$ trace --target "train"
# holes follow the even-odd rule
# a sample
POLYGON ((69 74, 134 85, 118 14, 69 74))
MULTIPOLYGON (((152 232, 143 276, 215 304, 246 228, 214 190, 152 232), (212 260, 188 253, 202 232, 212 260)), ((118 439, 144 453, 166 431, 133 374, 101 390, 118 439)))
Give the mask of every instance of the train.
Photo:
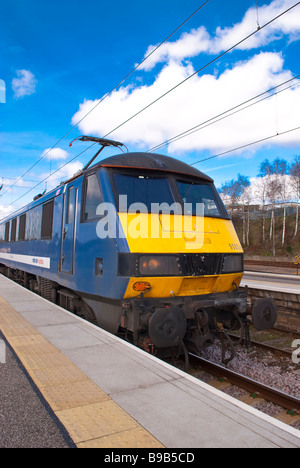
POLYGON ((75 139, 100 145, 100 149, 82 170, 47 193, 36 196, 32 202, 0 222, 0 272, 47 299, 112 333, 121 336, 150 353, 165 356, 191 352, 200 354, 204 348, 215 342, 219 342, 222 350, 222 362, 229 362, 235 355, 235 346, 230 336, 231 331, 240 329, 240 341, 249 342, 249 325, 251 321, 257 329, 273 328, 278 313, 271 298, 250 304, 247 288, 240 288, 244 270, 244 253, 230 217, 210 177, 188 164, 165 155, 139 152, 132 153, 124 151, 120 142, 85 135, 75 139), (114 147, 117 154, 93 163, 104 148, 114 147))

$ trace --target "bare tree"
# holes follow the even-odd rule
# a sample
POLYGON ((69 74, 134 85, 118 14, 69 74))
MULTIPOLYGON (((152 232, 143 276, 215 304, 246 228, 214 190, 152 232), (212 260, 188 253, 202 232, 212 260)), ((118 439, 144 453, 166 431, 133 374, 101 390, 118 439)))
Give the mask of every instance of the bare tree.
POLYGON ((228 200, 231 213, 232 215, 234 206, 237 204, 239 196, 238 191, 238 187, 236 181, 233 180, 225 182, 226 183, 222 185, 220 192, 224 197, 226 200, 226 205, 228 200))
POLYGON ((286 208, 288 192, 287 174, 288 172, 288 163, 282 159, 277 158, 271 163, 267 160, 263 161, 260 167, 260 172, 261 176, 267 178, 267 196, 270 200, 272 205, 272 218, 270 226, 270 239, 273 238, 273 254, 275 257, 275 205, 279 198, 283 201, 283 211, 284 209, 282 232, 282 244, 283 246, 285 241, 286 225, 286 208))
POLYGON ((249 231, 250 227, 249 208, 250 201, 249 200, 249 194, 247 190, 250 186, 249 178, 238 173, 238 178, 236 182, 235 181, 237 195, 242 206, 243 229, 243 244, 249 245, 249 231), (246 220, 245 208, 246 204, 248 204, 248 208, 247 223, 246 220))
POLYGON ((278 189, 279 189, 278 184, 278 180, 274 175, 274 171, 273 164, 267 159, 261 163, 260 168, 260 176, 266 178, 266 196, 270 201, 272 205, 272 217, 270 225, 270 241, 273 237, 273 257, 276 253, 275 238, 275 204, 277 199, 278 189))
POLYGON ((258 184, 256 184, 255 193, 255 195, 261 203, 262 209, 262 241, 264 245, 265 243, 265 210, 267 199, 268 176, 263 176, 259 174, 258 177, 258 184))
POLYGON ((298 232, 299 218, 299 211, 300 189, 300 156, 295 156, 294 160, 291 165, 289 173, 291 177, 292 186, 295 191, 297 199, 296 214, 296 218, 294 236, 295 238, 298 232))
POLYGON ((274 160, 273 165, 274 169, 274 173, 277 178, 280 197, 283 203, 283 207, 284 213, 283 217, 282 236, 282 247, 285 243, 286 223, 286 213, 288 193, 288 181, 287 176, 289 168, 287 161, 278 158, 274 160))
POLYGON ((242 211, 243 233, 243 244, 247 243, 246 242, 246 236, 248 245, 249 243, 249 213, 248 216, 248 227, 246 228, 245 210, 246 198, 246 190, 250 185, 249 178, 240 174, 238 174, 237 180, 233 180, 226 182, 222 186, 220 192, 227 201, 229 201, 229 205, 231 208, 231 215, 233 212, 233 208, 239 204, 243 205, 242 206, 242 211))

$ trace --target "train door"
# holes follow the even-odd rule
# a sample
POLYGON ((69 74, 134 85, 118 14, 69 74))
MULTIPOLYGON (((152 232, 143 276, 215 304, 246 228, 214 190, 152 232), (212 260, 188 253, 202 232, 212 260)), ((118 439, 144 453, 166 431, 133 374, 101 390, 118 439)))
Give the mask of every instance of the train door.
POLYGON ((73 185, 69 185, 65 193, 64 198, 63 218, 62 229, 61 254, 60 271, 70 274, 74 274, 74 260, 75 252, 76 230, 76 224, 78 197, 78 188, 73 185))

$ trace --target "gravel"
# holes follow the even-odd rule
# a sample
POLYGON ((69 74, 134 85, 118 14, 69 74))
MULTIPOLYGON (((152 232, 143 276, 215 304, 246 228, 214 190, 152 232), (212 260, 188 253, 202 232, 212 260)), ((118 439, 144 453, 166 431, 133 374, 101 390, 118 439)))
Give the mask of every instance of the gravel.
MULTIPOLYGON (((270 352, 266 352, 252 348, 249 350, 242 346, 238 346, 234 359, 225 366, 229 369, 235 371, 267 385, 278 389, 281 391, 300 398, 300 376, 297 372, 300 368, 300 366, 293 363, 292 358, 276 357, 270 352)), ((219 346, 214 345, 209 347, 201 353, 201 356, 213 362, 221 363, 221 352, 219 346)))
MULTIPOLYGON (((233 360, 226 365, 224 367, 258 381, 266 385, 277 389, 295 397, 300 398, 300 366, 293 363, 292 358, 279 357, 275 357, 271 352, 267 352, 253 348, 248 349, 242 346, 237 346, 236 351, 236 355, 233 360)), ((207 360, 221 364, 221 351, 218 342, 202 351, 201 356, 207 360)), ((260 402, 254 403, 253 406, 269 415, 274 416, 282 411, 282 408, 275 404, 263 401, 265 402, 260 402)), ((222 390, 236 398, 240 398, 243 394, 243 390, 233 387, 222 390)), ((300 428, 299 422, 294 427, 300 428)))

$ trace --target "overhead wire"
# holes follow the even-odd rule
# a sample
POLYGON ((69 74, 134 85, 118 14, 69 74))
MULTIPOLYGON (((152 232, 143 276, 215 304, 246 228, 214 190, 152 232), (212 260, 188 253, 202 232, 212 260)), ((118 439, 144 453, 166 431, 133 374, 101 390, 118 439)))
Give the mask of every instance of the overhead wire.
POLYGON ((221 156, 240 150, 272 139, 295 131, 300 130, 300 126, 299 126, 292 129, 287 130, 279 133, 278 132, 267 137, 240 146, 233 149, 227 150, 223 152, 197 161, 189 164, 192 166, 199 164, 199 163, 207 161, 221 156))
POLYGON ((205 128, 229 117, 248 108, 260 103, 263 101, 294 87, 298 85, 293 84, 283 89, 278 91, 252 103, 251 102, 285 85, 300 78, 300 74, 294 77, 251 98, 210 118, 192 127, 153 147, 146 151, 150 153, 157 150, 162 148, 168 144, 173 143, 205 128), (241 110, 237 108, 242 107, 241 110))
POLYGON ((287 9, 263 25, 258 28, 254 31, 223 52, 206 64, 198 69, 186 78, 173 87, 171 88, 156 99, 137 112, 122 123, 109 132, 104 135, 103 138, 107 137, 112 133, 117 130, 140 114, 165 97, 180 86, 185 83, 196 75, 234 49, 253 36, 265 28, 300 4, 300 2, 298 2, 287 9))
MULTIPOLYGON (((29 189, 26 193, 22 195, 12 202, 7 206, 10 206, 14 204, 25 196, 40 185, 47 181, 52 176, 60 171, 70 163, 72 162, 84 153, 90 149, 90 146, 82 151, 77 155, 54 171, 53 171, 51 175, 49 175, 39 182, 34 186, 29 189)), ((96 143, 94 143, 92 146, 96 145, 96 143)))
POLYGON ((77 121, 69 131, 62 137, 50 148, 45 152, 42 155, 23 175, 18 178, 16 182, 9 187, 2 195, 2 197, 12 188, 38 164, 42 160, 60 143, 92 112, 123 83, 145 62, 166 42, 180 29, 207 4, 211 0, 207 0, 199 7, 171 33, 148 54, 144 58, 144 59, 133 68, 118 84, 101 99, 97 103, 94 107, 89 110, 81 119, 77 121))
MULTIPOLYGON (((236 43, 213 59, 205 65, 201 67, 182 81, 153 101, 138 112, 106 134, 102 138, 106 137, 127 123, 166 96, 197 74, 199 73, 212 64, 253 36, 293 9, 300 4, 300 1, 299 1, 276 16, 236 43)), ((53 173, 57 172, 80 156, 83 153, 92 147, 95 143, 89 147, 85 150, 80 153, 69 161, 63 166, 53 173)), ((28 194, 32 189, 30 191, 25 193, 20 197, 12 202, 9 206, 15 203, 22 198, 28 194)), ((52 175, 50 175, 42 181, 37 184, 34 188, 35 188, 49 178, 52 175)), ((278 135, 273 135, 272 137, 269 137, 266 139, 273 138, 278 135)), ((210 158, 220 156, 217 155, 210 158)), ((199 164, 197 162, 193 164, 199 164)))

